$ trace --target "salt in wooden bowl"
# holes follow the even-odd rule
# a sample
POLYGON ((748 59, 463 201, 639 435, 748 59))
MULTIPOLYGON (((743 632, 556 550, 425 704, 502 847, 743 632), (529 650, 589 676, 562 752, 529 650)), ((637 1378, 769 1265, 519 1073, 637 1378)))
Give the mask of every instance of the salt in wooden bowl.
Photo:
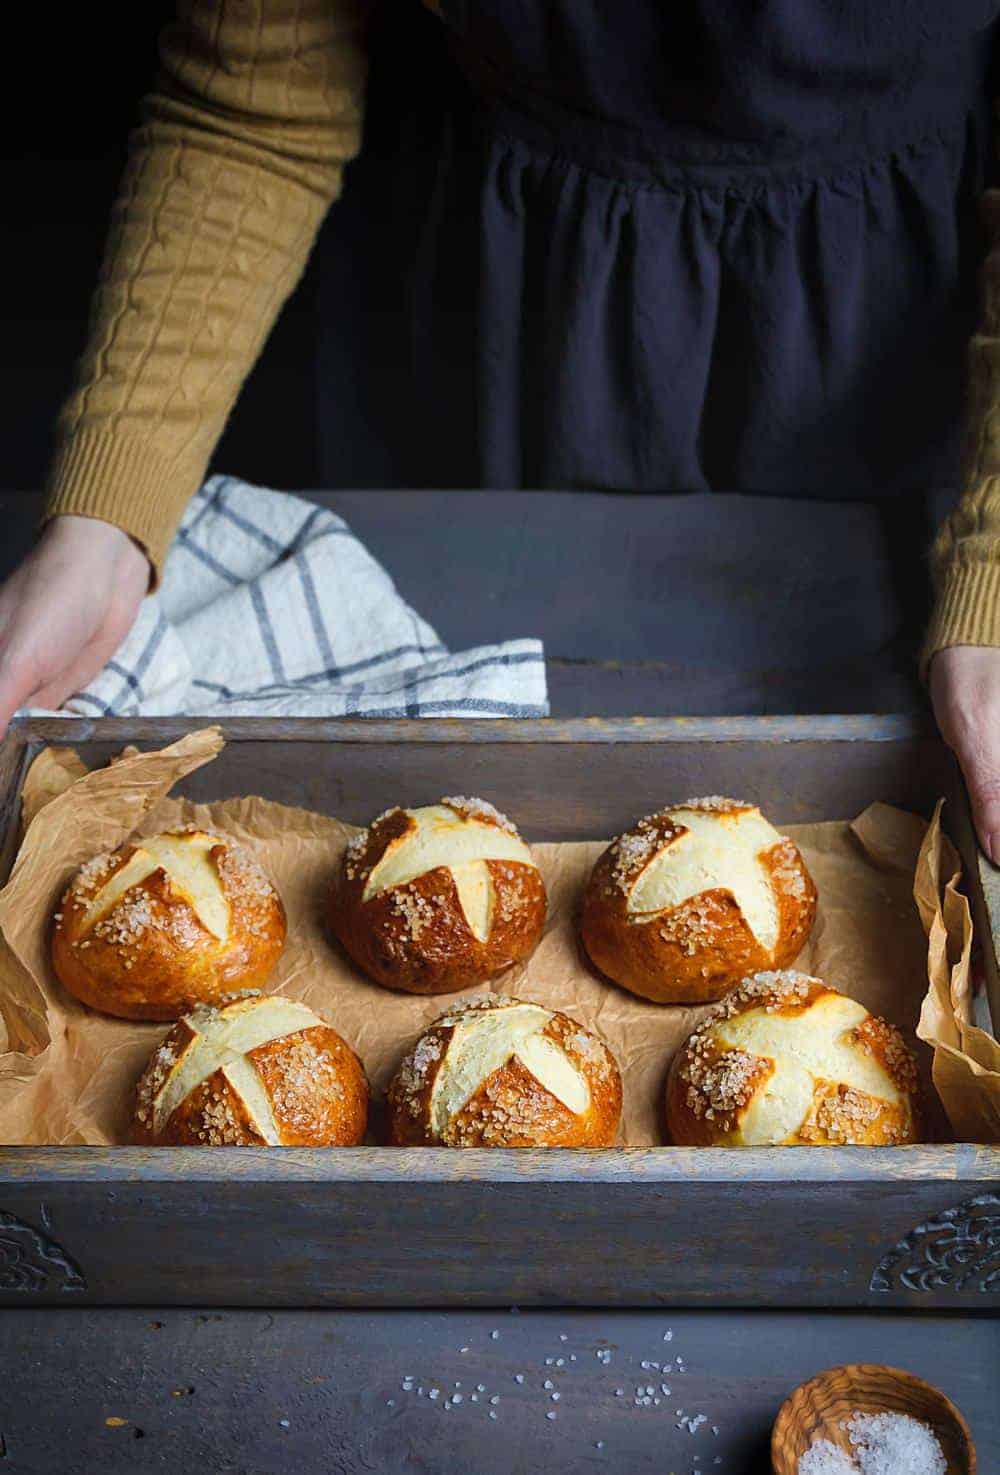
POLYGON ((892 1413, 905 1414, 928 1425, 936 1436, 947 1461, 947 1475, 976 1475, 977 1459, 970 1431, 962 1414, 942 1392, 909 1372, 876 1364, 856 1364, 833 1367, 799 1386, 784 1403, 772 1428, 771 1455, 774 1475, 797 1475, 799 1458, 816 1442, 824 1438, 850 1455, 852 1448, 847 1431, 842 1427, 856 1411, 863 1414, 892 1413))

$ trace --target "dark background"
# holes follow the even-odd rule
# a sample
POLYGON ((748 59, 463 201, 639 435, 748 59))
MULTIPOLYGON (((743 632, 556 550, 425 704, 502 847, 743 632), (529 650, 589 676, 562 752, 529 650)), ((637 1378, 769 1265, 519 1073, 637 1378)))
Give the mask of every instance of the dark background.
MULTIPOLYGON (((7 76, 0 100, 0 144, 4 208, 0 222, 3 298, 3 391, 0 395, 0 438, 5 464, 0 480, 6 488, 37 489, 45 475, 52 423, 72 379, 74 363, 84 344, 90 300, 102 254, 109 211, 124 162, 129 132, 139 120, 139 101, 155 75, 158 31, 172 18, 175 0, 148 0, 127 4, 99 6, 35 6, 8 7, 1 25, 7 76)), ((315 327, 313 274, 309 272, 285 311, 236 408, 213 462, 264 485, 288 488, 317 485, 313 360, 315 327)))

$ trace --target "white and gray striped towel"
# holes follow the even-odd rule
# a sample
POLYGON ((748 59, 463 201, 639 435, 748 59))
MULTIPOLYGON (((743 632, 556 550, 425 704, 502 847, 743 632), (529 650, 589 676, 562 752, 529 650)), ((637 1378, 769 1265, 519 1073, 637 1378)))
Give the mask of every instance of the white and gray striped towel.
POLYGON ((217 475, 202 488, 189 505, 167 559, 160 589, 144 601, 134 628, 105 669, 63 709, 83 715, 297 715, 379 717, 534 717, 548 714, 543 648, 538 640, 520 639, 454 653, 400 596, 390 577, 336 514, 299 499, 217 475))

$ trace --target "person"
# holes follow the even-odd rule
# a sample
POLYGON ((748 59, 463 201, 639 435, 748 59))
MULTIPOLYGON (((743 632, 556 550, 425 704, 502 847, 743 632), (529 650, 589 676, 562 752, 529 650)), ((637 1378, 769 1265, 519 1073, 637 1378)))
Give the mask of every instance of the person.
POLYGON ((779 497, 884 499, 914 527, 922 495, 955 480, 964 362, 970 356, 962 496, 933 543, 936 601, 921 658, 940 728, 962 762, 983 847, 1000 863, 1000 192, 985 190, 986 242, 976 214, 990 171, 990 84, 999 7, 995 0, 845 0, 844 5, 632 0, 396 0, 373 19, 365 0, 187 0, 162 40, 160 77, 146 100, 112 222, 88 346, 58 428, 43 534, 0 592, 0 725, 22 704, 56 707, 100 669, 129 629, 238 393, 360 149, 369 55, 372 59, 367 142, 339 209, 361 221, 353 256, 362 311, 339 283, 342 317, 330 325, 328 450, 344 475, 374 485, 390 463, 401 484, 762 492, 779 497), (980 265, 985 302, 976 322, 980 265))

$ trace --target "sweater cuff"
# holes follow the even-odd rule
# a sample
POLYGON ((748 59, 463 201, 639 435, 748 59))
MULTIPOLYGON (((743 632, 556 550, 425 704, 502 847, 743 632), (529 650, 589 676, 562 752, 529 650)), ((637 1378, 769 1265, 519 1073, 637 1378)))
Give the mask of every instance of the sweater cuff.
POLYGON ((936 602, 921 654, 921 676, 926 680, 931 659, 941 649, 959 645, 1000 647, 1000 562, 979 561, 972 563, 953 563, 940 578, 936 602))
POLYGON ((152 564, 154 589, 159 584, 167 551, 188 502, 200 483, 203 469, 164 458, 147 444, 93 431, 78 431, 56 448, 47 483, 47 500, 42 521, 64 514, 91 517, 114 524, 129 534, 142 548, 152 564))

